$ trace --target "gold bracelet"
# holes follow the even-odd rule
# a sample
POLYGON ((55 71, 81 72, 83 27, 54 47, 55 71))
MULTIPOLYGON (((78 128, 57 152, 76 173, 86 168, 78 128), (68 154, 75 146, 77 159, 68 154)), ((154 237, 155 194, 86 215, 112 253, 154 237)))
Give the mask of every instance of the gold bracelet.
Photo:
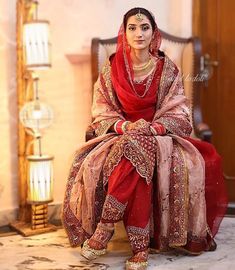
POLYGON ((150 126, 150 130, 154 136, 158 135, 157 131, 153 128, 155 127, 150 126))
POLYGON ((122 124, 122 128, 121 126, 123 133, 126 132, 126 127, 130 122, 131 121, 126 121, 122 124))

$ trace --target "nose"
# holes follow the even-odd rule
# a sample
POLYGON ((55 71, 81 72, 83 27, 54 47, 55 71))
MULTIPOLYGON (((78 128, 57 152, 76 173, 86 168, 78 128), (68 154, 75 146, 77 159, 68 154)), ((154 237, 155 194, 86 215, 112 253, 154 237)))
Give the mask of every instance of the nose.
POLYGON ((139 38, 143 37, 142 36, 142 30, 139 28, 137 28, 136 31, 136 36, 139 38))

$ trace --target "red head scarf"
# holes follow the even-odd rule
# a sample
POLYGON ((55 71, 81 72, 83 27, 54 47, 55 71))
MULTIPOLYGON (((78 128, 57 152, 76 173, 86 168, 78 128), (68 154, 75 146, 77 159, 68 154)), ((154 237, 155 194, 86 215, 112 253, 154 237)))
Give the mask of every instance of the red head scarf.
MULTIPOLYGON (((159 64, 157 68, 152 82, 147 94, 143 98, 135 94, 135 92, 133 89, 133 81, 134 75, 132 63, 130 55, 130 48, 127 43, 126 34, 124 29, 124 25, 122 24, 119 31, 117 44, 116 53, 112 61, 112 70, 111 77, 114 89, 120 102, 124 115, 128 121, 129 120, 134 121, 140 118, 144 118, 148 121, 151 121, 155 110, 156 100, 156 93, 159 82, 162 69, 163 61, 159 61, 159 64)), ((152 38, 149 49, 150 54, 155 57, 159 57, 158 53, 161 42, 161 36, 158 28, 155 22, 155 28, 153 32, 152 38)))

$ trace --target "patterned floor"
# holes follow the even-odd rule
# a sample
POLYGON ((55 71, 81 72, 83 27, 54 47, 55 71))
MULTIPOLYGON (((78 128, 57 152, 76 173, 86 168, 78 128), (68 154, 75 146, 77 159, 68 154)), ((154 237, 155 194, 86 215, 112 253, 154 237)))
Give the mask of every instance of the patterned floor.
MULTIPOLYGON (((87 270, 91 269, 100 270, 110 269, 111 270, 119 270, 124 269, 124 265, 125 261, 131 254, 128 242, 123 234, 120 236, 120 231, 112 240, 109 245, 109 253, 95 261, 91 262, 86 261, 79 253, 80 248, 70 248, 68 241, 63 228, 55 232, 25 238, 20 235, 14 235, 0 238, 0 270, 81 270, 79 269, 87 270)), ((186 256, 174 253, 168 254, 151 254, 148 269, 165 270, 231 270, 235 269, 235 218, 225 218, 217 235, 216 240, 218 247, 215 252, 208 252, 196 257, 192 256, 186 256)))

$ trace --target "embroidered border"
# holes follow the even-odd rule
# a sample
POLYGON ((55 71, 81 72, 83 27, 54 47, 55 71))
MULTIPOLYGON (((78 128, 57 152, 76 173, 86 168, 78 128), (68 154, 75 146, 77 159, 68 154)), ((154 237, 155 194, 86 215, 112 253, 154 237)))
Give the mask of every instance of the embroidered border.
POLYGON ((95 132, 96 135, 99 136, 106 134, 109 129, 119 118, 112 118, 107 120, 103 120, 101 121, 96 123, 95 132))
POLYGON ((104 185, 106 185, 108 181, 108 178, 111 174, 114 169, 120 161, 123 155, 129 160, 136 169, 136 170, 141 177, 145 178, 148 185, 152 180, 154 169, 156 162, 156 153, 158 149, 156 141, 153 136, 148 136, 136 134, 130 134, 126 133, 120 137, 120 138, 112 148, 110 152, 107 157, 106 161, 103 168, 104 176, 104 185))
POLYGON ((158 119, 157 121, 162 124, 168 131, 179 136, 190 136, 190 135, 192 131, 192 127, 189 121, 189 120, 178 118, 180 117, 170 116, 165 116, 163 117, 158 119))
POLYGON ((138 227, 132 226, 127 226, 126 231, 127 229, 127 233, 133 252, 136 253, 148 249, 150 241, 150 228, 149 223, 148 223, 145 228, 138 227))
POLYGON ((102 72, 100 78, 101 90, 100 88, 101 93, 105 96, 105 98, 108 102, 113 108, 116 111, 121 114, 122 112, 120 108, 119 102, 117 98, 116 94, 113 88, 111 77, 111 67, 110 62, 108 59, 103 67, 102 72))
POLYGON ((106 196, 106 193, 104 189, 103 182, 103 176, 102 171, 100 177, 100 178, 97 184, 95 191, 95 203, 94 205, 95 221, 97 225, 100 220, 102 215, 102 211, 106 196))
POLYGON ((102 221, 113 223, 118 221, 122 219, 123 215, 127 205, 127 202, 124 204, 120 202, 113 196, 109 194, 106 197, 103 207, 102 215, 101 220, 102 221))
POLYGON ((178 69, 174 63, 165 55, 165 62, 164 62, 162 74, 159 86, 159 88, 157 100, 157 109, 159 109, 160 108, 163 101, 168 92, 171 85, 176 77, 177 73, 178 73, 178 69))
POLYGON ((169 195, 170 193, 169 199, 171 207, 170 208, 170 217, 169 246, 181 246, 187 244, 188 210, 188 201, 189 197, 188 190, 188 173, 186 163, 182 149, 177 142, 174 142, 174 149, 172 155, 172 164, 170 178, 170 190, 169 195))
POLYGON ((77 218, 72 211, 70 207, 70 203, 71 193, 73 186, 74 185, 76 176, 80 168, 83 161, 89 153, 91 151, 92 147, 90 147, 80 154, 76 156, 70 170, 64 198, 64 202, 62 212, 62 221, 70 242, 71 246, 75 247, 79 245, 84 242, 86 238, 89 238, 89 236, 84 230, 81 223, 77 218))

